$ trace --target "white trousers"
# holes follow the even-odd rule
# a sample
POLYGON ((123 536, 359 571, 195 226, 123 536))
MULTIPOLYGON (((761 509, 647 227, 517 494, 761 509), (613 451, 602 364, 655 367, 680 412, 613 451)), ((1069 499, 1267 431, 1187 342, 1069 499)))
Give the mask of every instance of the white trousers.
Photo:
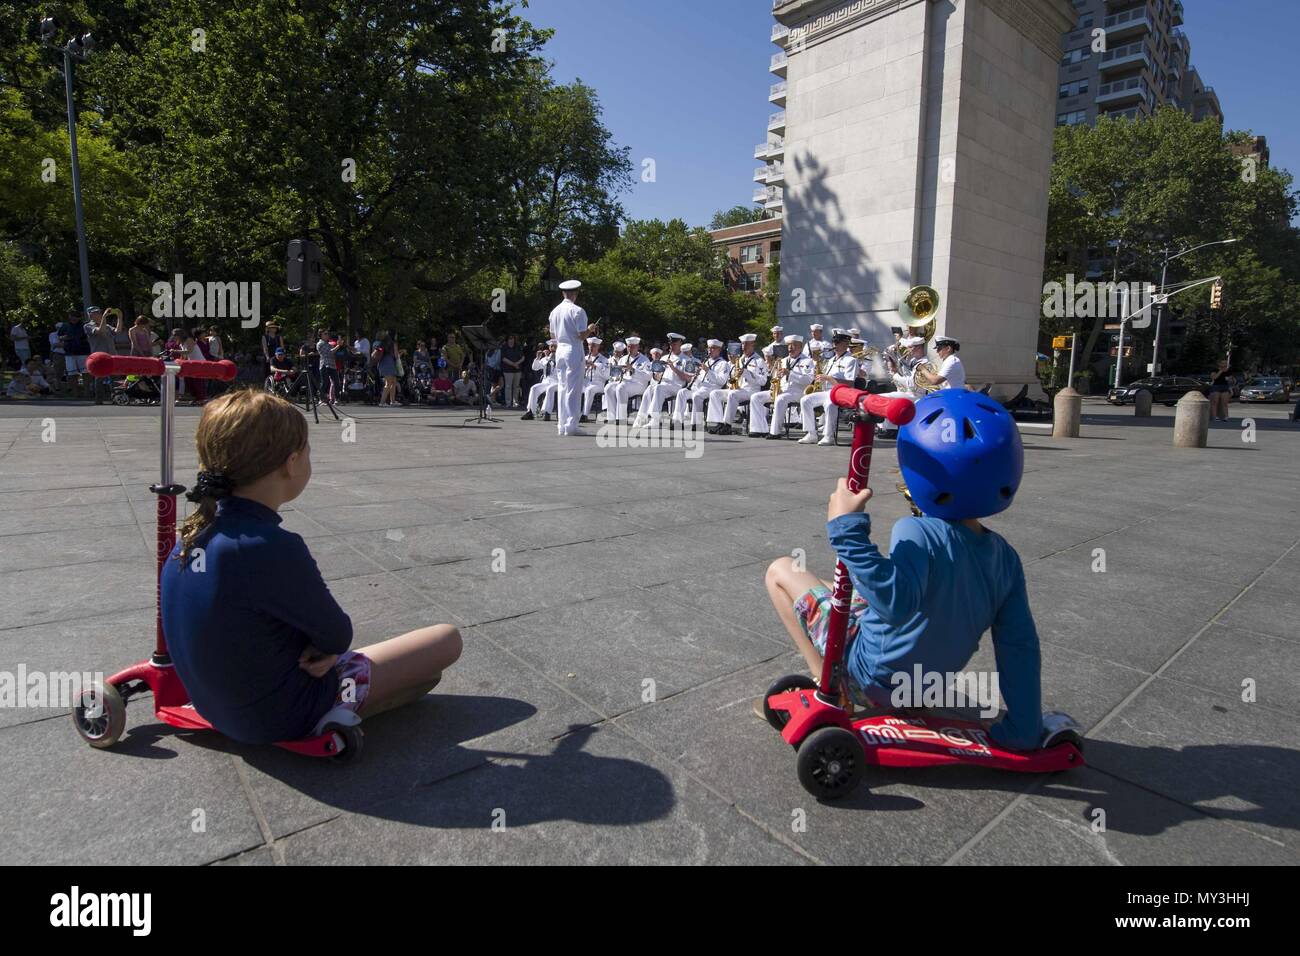
POLYGON ((607 385, 604 391, 604 399, 606 422, 612 422, 626 420, 628 414, 627 407, 631 397, 642 395, 646 388, 646 383, 633 380, 624 380, 607 385))
POLYGON ((802 426, 806 434, 812 434, 816 433, 816 423, 815 410, 820 407, 824 410, 823 421, 822 439, 826 440, 835 437, 838 424, 839 407, 830 401, 830 391, 820 391, 803 397, 800 402, 802 426))
POLYGON ((757 392, 750 399, 750 431, 768 431, 769 435, 782 435, 788 409, 799 402, 802 397, 802 386, 779 393, 774 403, 771 400, 770 391, 757 392), (768 419, 769 405, 771 406, 771 420, 768 419))
POLYGON ((558 383, 551 381, 543 381, 531 386, 527 401, 527 410, 535 415, 544 412, 549 413, 554 406, 554 398, 558 383))
POLYGON ((665 404, 674 398, 682 388, 680 384, 666 380, 658 383, 652 382, 643 394, 637 418, 641 421, 647 421, 656 426, 660 423, 665 404))
POLYGON ((684 424, 687 407, 691 408, 691 417, 693 425, 697 426, 705 419, 705 409, 711 389, 707 386, 698 386, 694 388, 683 388, 679 390, 676 396, 672 417, 673 422, 684 424))
POLYGON ((606 386, 607 382, 598 381, 586 385, 583 390, 582 415, 589 417, 594 403, 595 397, 603 393, 606 386))
POLYGON ((729 389, 715 389, 710 395, 708 420, 730 425, 735 424, 735 420, 740 404, 751 400, 753 395, 761 390, 743 388, 734 390, 729 389))
POLYGON ((585 369, 585 355, 581 349, 562 342, 556 348, 556 372, 559 379, 558 398, 557 435, 563 435, 577 433, 585 369))

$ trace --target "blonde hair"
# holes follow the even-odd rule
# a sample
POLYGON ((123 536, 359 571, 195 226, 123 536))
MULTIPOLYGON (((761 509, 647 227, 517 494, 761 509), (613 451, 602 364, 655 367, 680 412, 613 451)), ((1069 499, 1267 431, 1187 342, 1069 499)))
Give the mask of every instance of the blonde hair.
POLYGON ((295 405, 280 397, 248 387, 227 392, 206 404, 196 432, 195 441, 200 466, 199 479, 188 496, 198 507, 182 524, 180 534, 182 545, 179 558, 183 562, 199 536, 214 520, 218 498, 265 476, 281 466, 291 454, 305 447, 308 438, 307 421, 295 405))

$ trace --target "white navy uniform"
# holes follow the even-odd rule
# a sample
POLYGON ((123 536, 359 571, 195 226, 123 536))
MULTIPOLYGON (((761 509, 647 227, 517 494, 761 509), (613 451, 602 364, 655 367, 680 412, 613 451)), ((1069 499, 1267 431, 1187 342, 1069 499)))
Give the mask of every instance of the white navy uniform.
POLYGON ((955 352, 944 359, 938 368, 938 375, 946 379, 941 388, 966 389, 966 374, 961 360, 955 352))
MULTIPOLYGON (((821 443, 829 445, 834 442, 838 424, 838 407, 830 401, 830 388, 812 393, 803 397, 800 402, 802 425, 806 435, 801 441, 809 443, 816 438, 816 409, 823 408, 823 427, 821 443)), ((852 386, 859 373, 859 364, 857 359, 847 351, 842 355, 838 355, 829 361, 825 374, 835 379, 839 383, 852 386)))
POLYGON ((671 353, 661 359, 668 367, 663 373, 659 382, 651 382, 642 397, 637 418, 638 424, 647 422, 656 428, 660 423, 665 405, 676 396, 684 386, 686 382, 672 370, 681 367, 685 356, 680 353, 671 353))
POLYGON ((740 355, 740 388, 736 389, 726 388, 714 390, 710 395, 708 420, 733 426, 740 404, 751 400, 752 396, 763 390, 768 377, 768 365, 762 354, 755 351, 752 355, 740 355))
POLYGON ((544 372, 542 378, 530 388, 527 403, 527 411, 535 416, 541 411, 549 413, 553 405, 554 396, 560 384, 555 355, 551 352, 533 360, 532 365, 533 370, 544 372))
POLYGON ((579 429, 580 402, 583 384, 585 341, 589 324, 585 310, 566 298, 553 309, 549 318, 551 337, 556 340, 555 365, 559 408, 557 433, 561 435, 576 434, 579 429))
POLYGON ((812 358, 802 351, 797 358, 787 357, 778 364, 786 371, 781 381, 782 389, 772 403, 770 391, 763 391, 751 397, 749 431, 767 431, 770 435, 779 436, 784 428, 787 409, 799 401, 805 388, 813 381, 816 367, 812 358), (769 405, 771 405, 771 417, 769 422, 769 405))
POLYGON ((710 395, 714 390, 726 388, 730 377, 730 363, 725 355, 720 355, 715 358, 705 358, 700 373, 693 384, 680 390, 677 395, 673 413, 673 421, 684 424, 687 408, 691 408, 691 420, 695 428, 705 421, 706 408, 710 395))
POLYGON ((630 352, 622 363, 623 377, 618 381, 611 381, 606 387, 604 394, 606 422, 614 422, 626 419, 628 412, 628 403, 632 397, 642 395, 650 382, 650 360, 645 354, 638 351, 634 356, 630 352))
POLYGON ((584 364, 591 362, 592 368, 585 368, 582 409, 581 414, 587 417, 591 416, 591 411, 596 395, 601 394, 608 382, 610 361, 603 353, 599 353, 594 357, 588 355, 584 360, 584 364))

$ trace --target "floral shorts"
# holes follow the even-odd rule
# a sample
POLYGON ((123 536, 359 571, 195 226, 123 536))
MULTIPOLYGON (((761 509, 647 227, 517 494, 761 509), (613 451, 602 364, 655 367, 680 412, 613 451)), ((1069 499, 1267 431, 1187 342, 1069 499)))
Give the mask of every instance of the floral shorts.
MULTIPOLYGON (((797 599, 794 604, 794 610, 806 634, 820 655, 824 656, 829 634, 829 627, 832 604, 832 590, 824 585, 815 585, 797 599)), ((889 706, 890 689, 873 684, 865 688, 850 680, 850 691, 856 703, 866 706, 889 706)), ((865 600, 854 591, 851 598, 846 638, 846 651, 858 636, 862 616, 868 606, 865 600)))
POLYGON ((364 654, 354 651, 345 651, 339 658, 335 665, 335 669, 338 674, 340 683, 335 705, 344 707, 358 714, 368 696, 370 686, 372 662, 364 654))

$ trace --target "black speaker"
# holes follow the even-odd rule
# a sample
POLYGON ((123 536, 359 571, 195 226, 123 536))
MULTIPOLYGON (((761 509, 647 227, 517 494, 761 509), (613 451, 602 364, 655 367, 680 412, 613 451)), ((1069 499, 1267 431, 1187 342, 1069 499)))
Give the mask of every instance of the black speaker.
POLYGON ((319 291, 321 283, 321 263, 319 249, 311 240, 291 240, 287 247, 287 289, 293 294, 312 294, 319 291))

